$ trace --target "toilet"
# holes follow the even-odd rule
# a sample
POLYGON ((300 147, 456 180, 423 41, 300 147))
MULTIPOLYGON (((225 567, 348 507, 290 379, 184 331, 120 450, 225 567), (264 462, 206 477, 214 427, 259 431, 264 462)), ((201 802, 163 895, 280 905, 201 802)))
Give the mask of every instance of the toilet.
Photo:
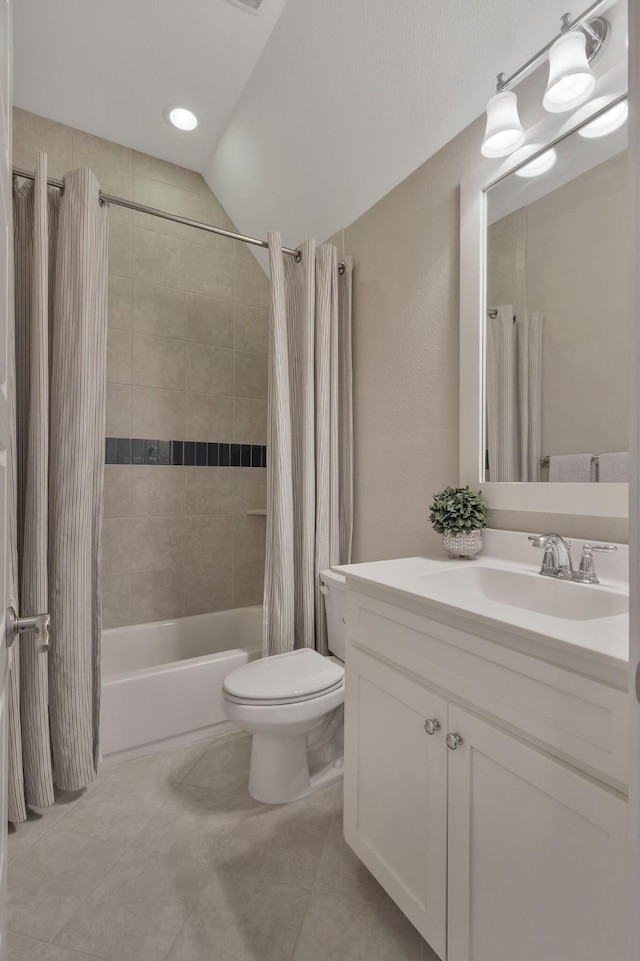
POLYGON ((279 804, 300 799, 342 778, 345 633, 344 603, 345 599, 345 578, 340 574, 329 570, 321 573, 321 591, 324 596, 330 657, 323 656, 311 649, 301 649, 251 662, 231 672, 223 683, 223 707, 228 719, 253 735, 249 780, 249 792, 253 798, 264 803, 279 804))

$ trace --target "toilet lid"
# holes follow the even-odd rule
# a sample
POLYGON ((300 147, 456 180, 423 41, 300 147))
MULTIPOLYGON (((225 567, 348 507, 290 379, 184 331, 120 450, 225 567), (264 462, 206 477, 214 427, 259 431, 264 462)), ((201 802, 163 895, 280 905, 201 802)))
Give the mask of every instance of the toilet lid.
POLYGON ((251 662, 231 672, 224 681, 224 690, 233 697, 249 701, 259 701, 263 702, 301 700, 318 695, 341 684, 344 674, 344 669, 329 658, 309 649, 302 649, 251 662))

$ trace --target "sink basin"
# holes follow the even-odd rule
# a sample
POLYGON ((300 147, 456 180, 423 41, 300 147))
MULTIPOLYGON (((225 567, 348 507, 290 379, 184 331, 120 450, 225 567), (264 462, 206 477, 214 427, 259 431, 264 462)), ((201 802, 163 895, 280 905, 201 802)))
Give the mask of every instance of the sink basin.
POLYGON ((624 594, 604 588, 552 579, 533 572, 515 571, 478 565, 474 567, 462 567, 420 575, 418 579, 426 592, 435 599, 458 606, 464 606, 465 596, 476 600, 487 601, 572 621, 589 621, 628 613, 629 607, 628 597, 624 594))

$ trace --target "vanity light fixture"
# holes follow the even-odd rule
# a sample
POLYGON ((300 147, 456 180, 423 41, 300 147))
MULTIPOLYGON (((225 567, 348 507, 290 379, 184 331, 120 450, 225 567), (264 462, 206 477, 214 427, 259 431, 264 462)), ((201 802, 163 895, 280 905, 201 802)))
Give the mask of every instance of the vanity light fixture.
POLYGON ((484 156, 490 158, 497 158, 507 156, 524 144, 525 134, 518 114, 517 101, 517 96, 514 92, 504 89, 504 74, 499 74, 497 78, 497 92, 489 101, 487 105, 487 120, 485 133, 482 144, 481 151, 484 156))
POLYGON ((198 124, 198 120, 195 114, 187 108, 178 104, 169 104, 164 107, 162 113, 166 122, 180 131, 188 132, 194 130, 198 124))
POLYGON ((595 87, 596 79, 587 59, 586 34, 579 30, 571 30, 563 17, 563 32, 553 45, 549 53, 549 76, 548 83, 543 99, 543 105, 546 110, 553 113, 565 112, 579 106, 590 97, 595 87))
POLYGON ((550 148, 542 153, 534 159, 518 168, 514 171, 516 175, 525 178, 529 178, 541 175, 549 170, 555 165, 557 158, 557 154, 555 148, 550 148))
POLYGON ((605 5, 605 0, 598 0, 574 20, 568 12, 562 17, 560 34, 509 77, 499 74, 496 95, 489 100, 487 107, 487 124, 481 150, 485 157, 494 158, 507 156, 524 144, 525 134, 518 115, 517 100, 512 88, 547 57, 549 61, 549 78, 543 101, 544 108, 551 113, 560 113, 576 108, 587 100, 594 91, 596 80, 591 65, 604 48, 610 32, 609 22, 603 17, 593 15, 605 5))
POLYGON ((602 137, 607 135, 622 127, 627 120, 628 116, 628 101, 625 99, 616 104, 601 114, 583 127, 578 128, 578 134, 585 138, 592 139, 602 137))

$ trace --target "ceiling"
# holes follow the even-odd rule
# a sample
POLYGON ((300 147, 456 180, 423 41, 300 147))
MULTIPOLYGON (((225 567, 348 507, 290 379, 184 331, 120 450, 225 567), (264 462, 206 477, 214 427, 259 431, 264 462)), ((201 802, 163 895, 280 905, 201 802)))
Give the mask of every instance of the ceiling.
POLYGON ((264 0, 257 16, 223 0, 21 0, 14 0, 14 102, 17 106, 192 169, 203 170, 222 133, 287 0, 264 0), (189 135, 173 129, 163 120, 162 109, 166 104, 184 101, 199 117, 198 129, 189 135))
POLYGON ((493 91, 495 73, 514 70, 556 34, 568 0, 336 0, 265 0, 257 17, 220 0, 60 0, 20 0, 14 3, 16 105, 202 172, 240 230, 258 237, 275 228, 292 247, 308 234, 323 239, 349 224, 478 116, 493 91), (163 104, 183 99, 202 120, 195 134, 180 134, 169 129, 160 115, 163 104))

